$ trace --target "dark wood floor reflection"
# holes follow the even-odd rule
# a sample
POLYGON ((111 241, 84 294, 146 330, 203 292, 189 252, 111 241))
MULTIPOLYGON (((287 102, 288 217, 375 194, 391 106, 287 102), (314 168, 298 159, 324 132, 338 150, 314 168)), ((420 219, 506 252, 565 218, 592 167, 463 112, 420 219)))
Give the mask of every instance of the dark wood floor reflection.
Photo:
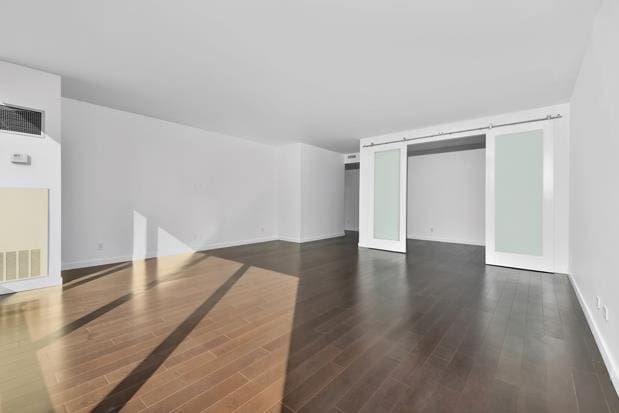
POLYGON ((326 412, 619 412, 619 403, 567 276, 483 266, 483 248, 464 245, 410 241, 408 255, 357 249, 354 233, 346 237, 304 244, 270 242, 174 257, 67 272, 63 288, 34 291, 0 298, 0 412, 53 411, 326 412))

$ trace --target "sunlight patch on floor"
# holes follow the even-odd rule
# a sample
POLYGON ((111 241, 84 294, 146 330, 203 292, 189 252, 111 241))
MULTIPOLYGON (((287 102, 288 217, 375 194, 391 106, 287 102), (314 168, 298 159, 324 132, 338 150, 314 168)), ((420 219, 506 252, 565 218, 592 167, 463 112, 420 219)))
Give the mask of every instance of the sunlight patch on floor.
MULTIPOLYGON (((235 376, 240 380, 238 389, 215 404, 211 408, 235 401, 235 393, 246 391, 250 388, 259 390, 254 397, 239 404, 240 411, 255 411, 257 407, 267 409, 283 398, 287 362, 299 278, 202 253, 192 253, 133 262, 130 266, 96 279, 98 272, 86 276, 92 280, 63 293, 59 288, 42 292, 34 299, 40 301, 27 314, 27 325, 43 380, 52 405, 58 410, 78 411, 104 407, 124 388, 139 383, 125 407, 164 405, 170 402, 160 396, 181 383, 190 384, 193 377, 210 376, 222 362, 233 362, 247 353, 258 352, 235 376), (261 347, 270 343, 270 351, 261 347)), ((185 399, 188 408, 199 400, 185 399)))

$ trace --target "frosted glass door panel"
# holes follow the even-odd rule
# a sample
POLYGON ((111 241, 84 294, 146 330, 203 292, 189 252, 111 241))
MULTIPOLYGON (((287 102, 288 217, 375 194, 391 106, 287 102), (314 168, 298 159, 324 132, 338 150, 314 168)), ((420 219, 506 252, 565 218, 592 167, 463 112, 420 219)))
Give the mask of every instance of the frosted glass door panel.
POLYGON ((534 125, 526 123, 492 129, 486 134, 486 248, 485 252, 487 264, 540 271, 554 272, 554 129, 551 121, 542 121, 534 125))
POLYGON ((407 166, 406 157, 406 145, 399 144, 386 147, 376 147, 362 148, 361 153, 360 184, 360 205, 359 246, 393 252, 406 253, 406 170, 407 166))
POLYGON ((543 165, 544 151, 543 130, 533 130, 524 132, 496 135, 495 149, 495 251, 539 256, 543 255, 543 165))
POLYGON ((375 152, 374 165, 374 237, 376 239, 399 241, 400 235, 400 149, 392 149, 394 150, 379 151, 375 152))

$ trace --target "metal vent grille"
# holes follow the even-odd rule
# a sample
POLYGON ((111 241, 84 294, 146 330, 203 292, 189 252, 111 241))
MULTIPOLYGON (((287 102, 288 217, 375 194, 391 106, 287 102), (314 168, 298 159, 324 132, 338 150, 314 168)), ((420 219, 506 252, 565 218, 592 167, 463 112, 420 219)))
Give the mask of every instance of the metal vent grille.
POLYGON ((42 136, 42 128, 43 112, 6 105, 0 105, 0 130, 20 133, 38 136, 42 136))
POLYGON ((30 270, 29 267, 29 251, 27 250, 21 250, 23 251, 18 251, 18 258, 19 266, 18 277, 21 279, 29 277, 30 270))
POLYGON ((6 259, 5 268, 5 280, 15 280, 17 277, 17 253, 13 251, 14 252, 6 252, 5 255, 6 259))
POLYGON ((30 251, 30 276, 34 277, 36 276, 40 276, 41 274, 41 250, 39 249, 34 249, 30 251))
POLYGON ((0 282, 7 281, 18 280, 41 276, 41 249, 33 249, 31 250, 10 251, 0 252, 0 282))

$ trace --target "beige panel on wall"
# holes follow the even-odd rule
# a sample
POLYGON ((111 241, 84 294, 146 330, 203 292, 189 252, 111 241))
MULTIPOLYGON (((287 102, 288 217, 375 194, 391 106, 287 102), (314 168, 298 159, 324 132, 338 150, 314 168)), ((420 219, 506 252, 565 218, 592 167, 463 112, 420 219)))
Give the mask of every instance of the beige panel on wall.
POLYGON ((4 275, 0 270, 0 282, 47 275, 48 249, 48 190, 37 188, 0 188, 0 256, 3 260, 0 267, 4 269, 4 275))

